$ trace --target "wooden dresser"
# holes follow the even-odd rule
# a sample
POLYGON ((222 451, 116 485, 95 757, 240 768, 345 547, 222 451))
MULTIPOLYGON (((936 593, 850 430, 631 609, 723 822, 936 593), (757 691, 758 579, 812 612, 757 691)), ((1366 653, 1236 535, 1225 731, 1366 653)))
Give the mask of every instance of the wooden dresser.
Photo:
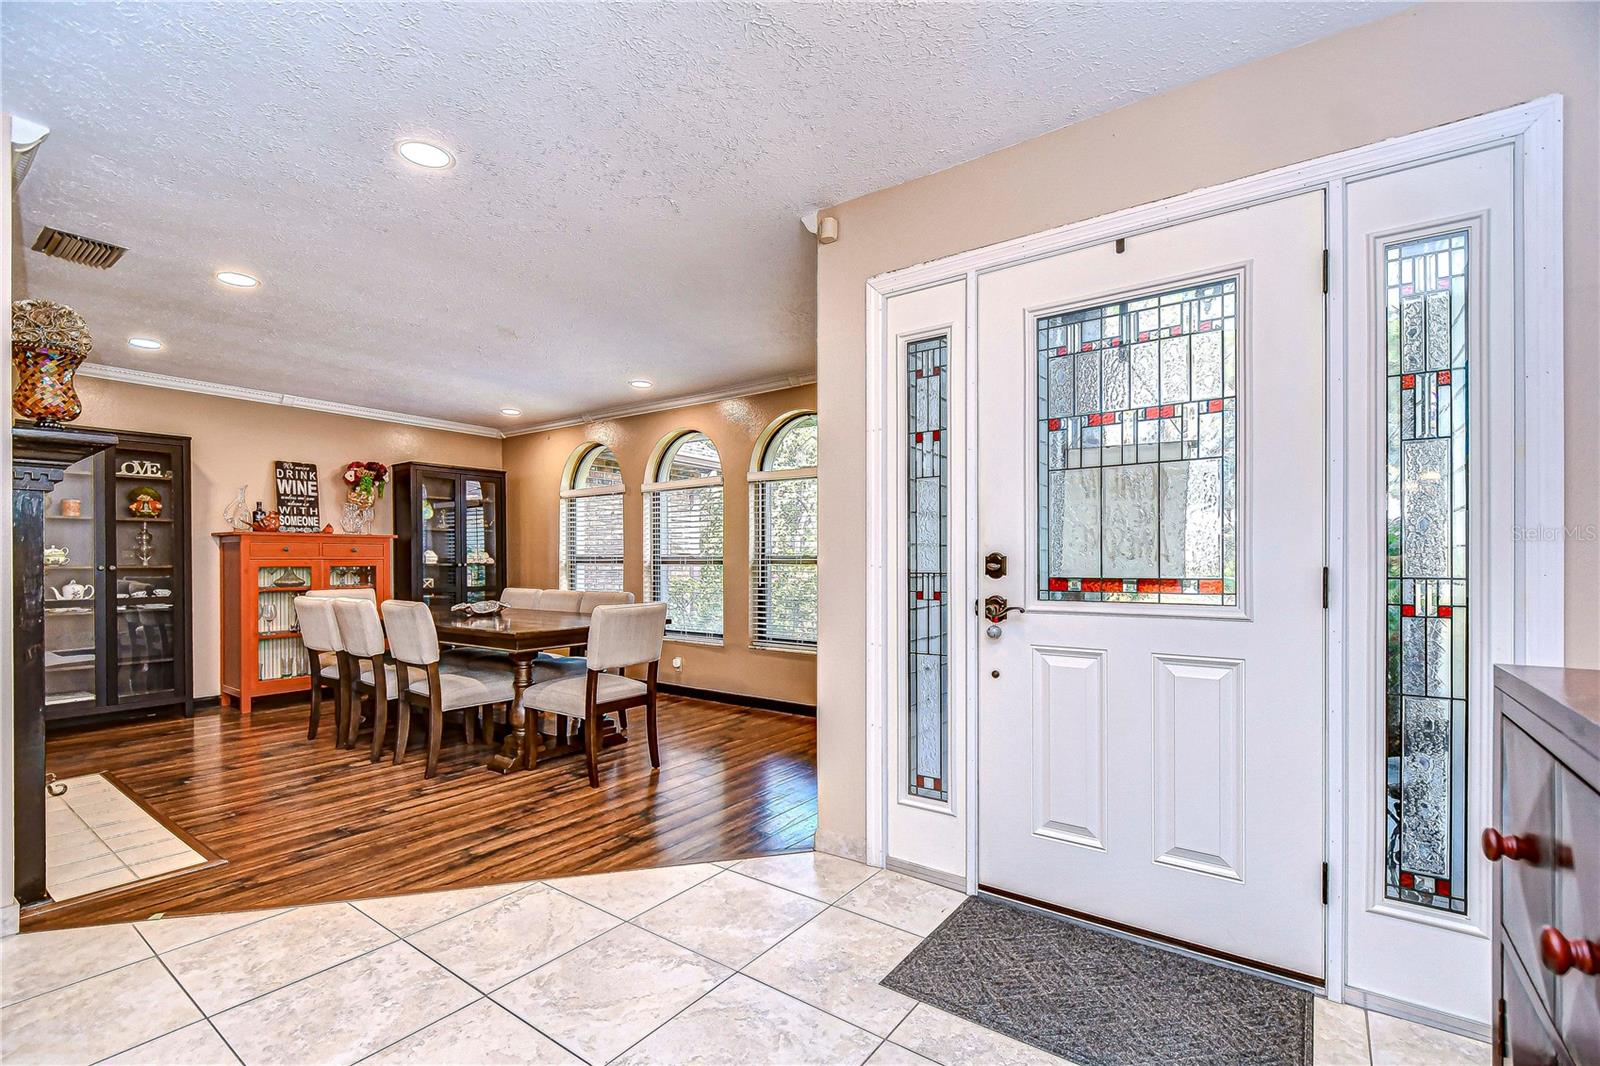
POLYGON ((309 690, 309 670, 293 606, 294 598, 308 591, 333 588, 374 589, 380 602, 391 597, 393 535, 371 535, 252 533, 215 533, 221 552, 222 602, 221 704, 237 701, 242 712, 248 713, 254 697, 309 690))
POLYGON ((1497 746, 1496 821, 1481 834, 1484 852, 1498 867, 1494 940, 1495 1051, 1498 1061, 1545 1066, 1600 1066, 1600 832, 1600 671, 1515 666, 1496 668, 1497 746))

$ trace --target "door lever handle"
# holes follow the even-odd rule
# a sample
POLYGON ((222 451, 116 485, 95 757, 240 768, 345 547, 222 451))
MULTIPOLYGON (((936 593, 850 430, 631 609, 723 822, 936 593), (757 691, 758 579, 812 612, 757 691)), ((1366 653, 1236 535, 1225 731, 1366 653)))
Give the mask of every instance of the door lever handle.
POLYGON ((984 616, 990 623, 997 623, 1004 620, 1011 613, 1026 613, 1026 608, 1009 606, 1004 596, 996 595, 990 595, 984 599, 984 616))

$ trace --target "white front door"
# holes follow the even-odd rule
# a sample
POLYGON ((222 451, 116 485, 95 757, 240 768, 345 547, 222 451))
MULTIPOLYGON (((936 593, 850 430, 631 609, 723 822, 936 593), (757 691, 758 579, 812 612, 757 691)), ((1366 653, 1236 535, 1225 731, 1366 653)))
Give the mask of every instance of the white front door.
POLYGON ((1001 595, 1020 609, 979 639, 979 882, 990 888, 1294 974, 1323 974, 1325 457, 1324 200, 1315 191, 1133 237, 1120 252, 1110 243, 980 275, 977 297, 979 553, 1004 553, 1005 576, 977 579, 976 596, 1001 595))

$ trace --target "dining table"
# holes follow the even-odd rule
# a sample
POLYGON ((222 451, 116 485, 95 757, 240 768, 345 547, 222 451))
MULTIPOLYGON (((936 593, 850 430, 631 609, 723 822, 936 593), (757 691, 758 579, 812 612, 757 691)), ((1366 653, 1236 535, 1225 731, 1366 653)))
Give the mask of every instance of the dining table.
MULTIPOLYGON (((582 647, 587 644, 590 616, 581 613, 504 608, 493 614, 480 615, 436 605, 431 608, 439 642, 453 646, 493 650, 506 653, 513 679, 514 699, 508 716, 510 729, 500 748, 488 759, 488 768, 500 773, 535 767, 541 743, 537 723, 530 731, 527 714, 522 705, 522 695, 531 683, 533 664, 541 651, 582 647)), ((616 732, 604 738, 607 744, 621 743, 626 737, 616 732)))

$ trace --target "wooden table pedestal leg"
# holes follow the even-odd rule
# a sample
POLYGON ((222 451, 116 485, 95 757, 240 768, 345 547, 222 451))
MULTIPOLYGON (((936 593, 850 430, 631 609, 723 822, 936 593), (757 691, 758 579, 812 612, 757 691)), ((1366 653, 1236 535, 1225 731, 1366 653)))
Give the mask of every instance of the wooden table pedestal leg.
POLYGON ((522 694, 530 686, 532 662, 538 653, 514 653, 510 655, 512 661, 514 697, 509 713, 509 729, 500 750, 489 759, 488 768, 503 774, 515 769, 532 769, 538 759, 532 747, 538 743, 537 722, 532 737, 528 735, 526 713, 522 706, 522 694))

